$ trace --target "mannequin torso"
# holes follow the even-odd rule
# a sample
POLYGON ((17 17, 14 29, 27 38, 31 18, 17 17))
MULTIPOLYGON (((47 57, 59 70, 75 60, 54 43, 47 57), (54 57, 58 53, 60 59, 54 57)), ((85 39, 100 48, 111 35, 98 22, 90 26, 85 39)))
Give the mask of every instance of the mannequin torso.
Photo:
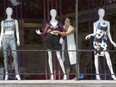
POLYGON ((3 24, 4 26, 4 33, 7 34, 14 34, 15 28, 15 20, 11 19, 12 20, 6 20, 8 19, 4 20, 3 24))

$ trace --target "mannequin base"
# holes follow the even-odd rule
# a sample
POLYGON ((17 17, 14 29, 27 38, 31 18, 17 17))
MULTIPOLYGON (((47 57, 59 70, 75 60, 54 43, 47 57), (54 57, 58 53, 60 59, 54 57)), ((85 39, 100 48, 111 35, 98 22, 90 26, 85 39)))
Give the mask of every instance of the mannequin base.
POLYGON ((8 81, 2 80, 4 81, 0 81, 0 87, 115 87, 116 85, 116 81, 114 80, 19 80, 21 81, 17 80, 6 80, 8 81))

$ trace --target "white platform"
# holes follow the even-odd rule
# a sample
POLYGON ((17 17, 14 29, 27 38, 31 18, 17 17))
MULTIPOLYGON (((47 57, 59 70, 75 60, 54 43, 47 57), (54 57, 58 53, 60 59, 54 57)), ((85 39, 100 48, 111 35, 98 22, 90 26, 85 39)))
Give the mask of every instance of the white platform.
POLYGON ((49 80, 20 80, 22 81, 14 80, 9 80, 7 81, 0 81, 0 87, 116 87, 116 81, 112 80, 81 80, 77 81, 73 80, 53 80, 55 81, 49 80))

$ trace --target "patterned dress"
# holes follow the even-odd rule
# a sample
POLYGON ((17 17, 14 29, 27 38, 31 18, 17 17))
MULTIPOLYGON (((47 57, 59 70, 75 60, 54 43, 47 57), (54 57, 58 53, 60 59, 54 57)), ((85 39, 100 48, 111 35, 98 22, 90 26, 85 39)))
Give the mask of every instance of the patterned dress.
POLYGON ((107 26, 104 22, 103 24, 99 23, 97 26, 96 35, 95 33, 93 45, 95 50, 96 50, 95 53, 95 55, 101 55, 101 51, 102 52, 107 50, 107 33, 106 35, 107 30, 107 26))

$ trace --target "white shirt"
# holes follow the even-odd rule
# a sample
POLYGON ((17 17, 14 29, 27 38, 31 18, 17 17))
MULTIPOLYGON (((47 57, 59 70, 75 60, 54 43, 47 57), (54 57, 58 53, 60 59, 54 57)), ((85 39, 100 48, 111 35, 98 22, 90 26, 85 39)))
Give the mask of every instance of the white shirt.
MULTIPOLYGON (((71 65, 76 64, 76 46, 74 37, 74 33, 73 33, 71 34, 70 34, 66 36, 67 38, 67 50, 70 50, 68 52, 70 63, 71 65), (71 50, 73 51, 70 51, 71 50)), ((67 32, 71 30, 69 29, 74 29, 73 26, 70 25, 68 28, 68 31, 67 32)), ((64 45, 65 41, 62 46, 64 50, 65 45, 64 47, 64 45)), ((65 26, 64 27, 65 29, 65 26)), ((65 60, 65 59, 64 58, 64 60, 65 60)))

